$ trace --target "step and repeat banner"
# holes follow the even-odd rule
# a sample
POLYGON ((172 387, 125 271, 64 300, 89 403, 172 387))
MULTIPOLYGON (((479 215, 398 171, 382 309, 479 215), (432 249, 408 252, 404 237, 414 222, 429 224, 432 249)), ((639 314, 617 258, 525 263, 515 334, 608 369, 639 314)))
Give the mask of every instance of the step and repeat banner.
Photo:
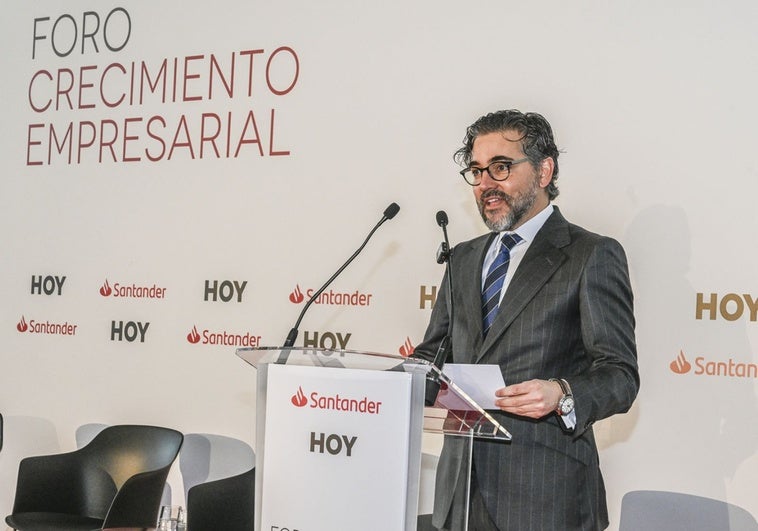
MULTIPOLYGON (((642 389, 633 410, 596 425, 614 530, 630 520, 637 491, 656 491, 665 508, 684 496, 714 499, 735 514, 758 515, 758 335, 758 252, 752 243, 756 234, 758 37, 752 26, 757 7, 744 0, 720 6, 681 2, 616 5, 595 1, 522 3, 497 1, 273 2, 6 1, 0 9, 0 99, 2 106, 0 224, 0 411, 6 419, 4 447, 0 453, 0 513, 11 510, 18 460, 27 455, 74 449, 76 431, 85 424, 148 423, 254 442, 255 371, 234 354, 236 348, 281 344, 309 298, 358 247, 392 201, 401 205, 398 216, 382 225, 360 255, 314 303, 300 326, 299 345, 410 354, 421 339, 444 272, 434 256, 442 237, 434 213, 446 210, 453 244, 485 232, 469 189, 452 158, 468 125, 483 113, 508 107, 543 113, 552 123, 562 153, 559 206, 569 220, 620 240, 627 251, 634 285, 642 389)), ((181 478, 171 476, 174 493, 181 493, 181 478)))

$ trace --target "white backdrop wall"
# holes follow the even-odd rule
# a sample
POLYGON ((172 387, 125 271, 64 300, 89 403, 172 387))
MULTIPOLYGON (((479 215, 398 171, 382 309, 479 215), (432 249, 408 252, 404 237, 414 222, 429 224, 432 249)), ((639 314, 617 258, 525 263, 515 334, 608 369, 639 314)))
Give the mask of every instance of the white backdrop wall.
MULTIPOLYGON (((152 423, 254 443, 254 371, 234 355, 235 346, 208 337, 239 336, 262 345, 281 344, 302 306, 289 300, 318 287, 358 245, 392 200, 402 208, 331 288, 334 293, 362 294, 365 305, 316 304, 305 318, 297 341, 397 353, 420 342, 431 309, 427 297, 443 274, 433 257, 441 236, 433 215, 442 208, 450 217, 449 234, 454 243, 484 232, 467 186, 451 158, 470 122, 487 111, 505 108, 540 111, 552 122, 562 151, 559 206, 570 220, 619 239, 627 249, 635 291, 642 390, 632 412, 597 424, 613 529, 618 529, 623 495, 634 490, 672 491, 723 500, 758 516, 757 336, 758 302, 755 199, 758 171, 755 161, 758 73, 757 7, 751 2, 558 2, 291 2, 4 1, 0 20, 3 177, 0 183, 0 372, 0 410, 6 418, 5 448, 0 453, 0 514, 11 510, 18 462, 23 456, 74 449, 77 429, 91 423, 152 423)), ((180 475, 171 473, 173 492, 182 491, 180 475)))

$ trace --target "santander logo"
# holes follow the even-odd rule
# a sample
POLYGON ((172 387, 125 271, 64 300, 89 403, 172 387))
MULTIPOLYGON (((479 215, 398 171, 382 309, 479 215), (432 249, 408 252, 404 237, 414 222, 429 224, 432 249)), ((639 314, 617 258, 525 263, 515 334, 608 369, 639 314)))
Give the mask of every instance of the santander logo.
POLYGON ((291 399, 292 404, 298 407, 304 407, 307 403, 307 399, 302 389, 302 387, 298 387, 297 393, 292 396, 291 399))
POLYGON ((373 293, 364 293, 357 290, 346 292, 330 290, 322 292, 317 296, 315 296, 316 290, 309 288, 304 292, 298 283, 295 289, 289 294, 289 300, 294 304, 300 304, 307 298, 318 305, 354 306, 363 307, 370 306, 373 293))
POLYGON ((192 344, 197 344, 200 340, 201 338, 196 326, 193 326, 193 328, 191 332, 187 335, 187 340, 192 344))
POLYGON ((758 379, 758 363, 746 362, 732 357, 726 358, 714 358, 703 356, 696 356, 692 363, 686 359, 684 352, 681 349, 680 352, 674 361, 671 362, 669 366, 671 371, 677 374, 682 375, 692 372, 693 375, 698 376, 758 379))
POLYGON ((383 402, 370 399, 366 396, 359 398, 352 398, 339 394, 325 395, 315 391, 306 396, 301 386, 298 386, 298 390, 290 399, 291 403, 296 407, 303 408, 307 406, 312 409, 339 411, 339 412, 369 414, 376 415, 380 414, 380 409, 383 402))
POLYGON ((399 349, 400 355, 404 357, 408 357, 413 354, 415 350, 415 346, 411 342, 410 338, 407 337, 403 345, 399 349))
POLYGON ((47 320, 41 321, 35 319, 31 319, 27 322, 23 314, 16 326, 18 332, 23 333, 27 332, 31 334, 58 335, 72 336, 76 334, 79 325, 71 323, 67 321, 63 322, 51 322, 47 320))
POLYGON ((674 373, 679 374, 686 374, 691 370, 692 366, 690 362, 686 358, 682 350, 680 352, 676 359, 670 363, 670 368, 674 373))
POLYGON ((167 288, 161 287, 154 283, 151 285, 138 285, 134 283, 127 285, 116 281, 112 286, 107 278, 98 290, 103 297, 127 298, 136 299, 166 299, 167 288))
POLYGON ((107 279, 106 279, 104 283, 99 290, 99 291, 102 296, 107 297, 111 295, 112 293, 112 289, 107 279))
POLYGON ((229 332, 226 330, 218 330, 214 331, 206 328, 199 330, 195 324, 192 329, 186 336, 187 341, 192 344, 233 346, 244 347, 258 347, 261 343, 261 336, 248 332, 241 333, 229 332))
POLYGON ((301 290, 298 284, 296 286, 295 290, 292 291, 289 296, 289 299, 292 303, 297 304, 302 303, 304 300, 304 295, 301 290))

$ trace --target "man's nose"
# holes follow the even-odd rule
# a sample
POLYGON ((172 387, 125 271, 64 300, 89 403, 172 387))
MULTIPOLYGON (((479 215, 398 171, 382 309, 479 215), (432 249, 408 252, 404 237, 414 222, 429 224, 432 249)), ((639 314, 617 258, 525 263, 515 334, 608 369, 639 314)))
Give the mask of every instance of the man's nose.
POLYGON ((480 177, 480 181, 477 186, 485 189, 494 187, 498 181, 493 179, 490 173, 489 168, 484 168, 481 172, 480 177))

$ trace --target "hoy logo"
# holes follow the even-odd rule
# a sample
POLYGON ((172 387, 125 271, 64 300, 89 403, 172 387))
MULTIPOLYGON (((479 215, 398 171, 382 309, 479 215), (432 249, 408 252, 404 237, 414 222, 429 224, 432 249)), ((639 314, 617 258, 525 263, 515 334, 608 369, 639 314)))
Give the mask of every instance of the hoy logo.
POLYGON ((130 321, 126 322, 113 320, 111 327, 111 341, 124 341, 133 342, 138 339, 142 343, 144 343, 146 333, 150 325, 149 321, 145 323, 130 321))
POLYGON ((357 436, 348 437, 347 435, 330 434, 311 432, 310 437, 310 453, 324 453, 325 451, 332 455, 337 455, 344 452, 347 457, 351 457, 354 444, 357 440, 357 436))
POLYGON ((424 309, 433 307, 436 301, 437 295, 437 286, 429 286, 421 285, 420 288, 419 305, 419 309, 424 309))
POLYGON ((703 293, 697 293, 695 315, 696 320, 708 319, 711 320, 716 320, 719 315, 724 319, 728 321, 735 321, 743 317, 747 312, 750 321, 754 322, 758 320, 758 300, 754 299, 750 294, 744 294, 728 293, 720 298, 716 293, 711 293, 707 295, 703 293))
POLYGON ((351 333, 344 334, 337 332, 338 333, 327 332, 319 334, 319 332, 311 332, 305 331, 304 334, 303 346, 306 348, 314 348, 333 349, 336 347, 342 350, 346 348, 347 344, 351 337, 351 333))
POLYGON ((31 293, 32 295, 36 294, 41 295, 41 294, 50 295, 56 294, 60 296, 62 293, 62 288, 67 276, 60 277, 51 275, 43 277, 42 275, 32 275, 31 280, 31 293))
POLYGON ((214 280, 213 281, 205 280, 204 301, 216 301, 229 302, 234 299, 238 302, 242 302, 242 296, 247 284, 247 280, 240 283, 235 280, 226 280, 222 281, 214 280))

